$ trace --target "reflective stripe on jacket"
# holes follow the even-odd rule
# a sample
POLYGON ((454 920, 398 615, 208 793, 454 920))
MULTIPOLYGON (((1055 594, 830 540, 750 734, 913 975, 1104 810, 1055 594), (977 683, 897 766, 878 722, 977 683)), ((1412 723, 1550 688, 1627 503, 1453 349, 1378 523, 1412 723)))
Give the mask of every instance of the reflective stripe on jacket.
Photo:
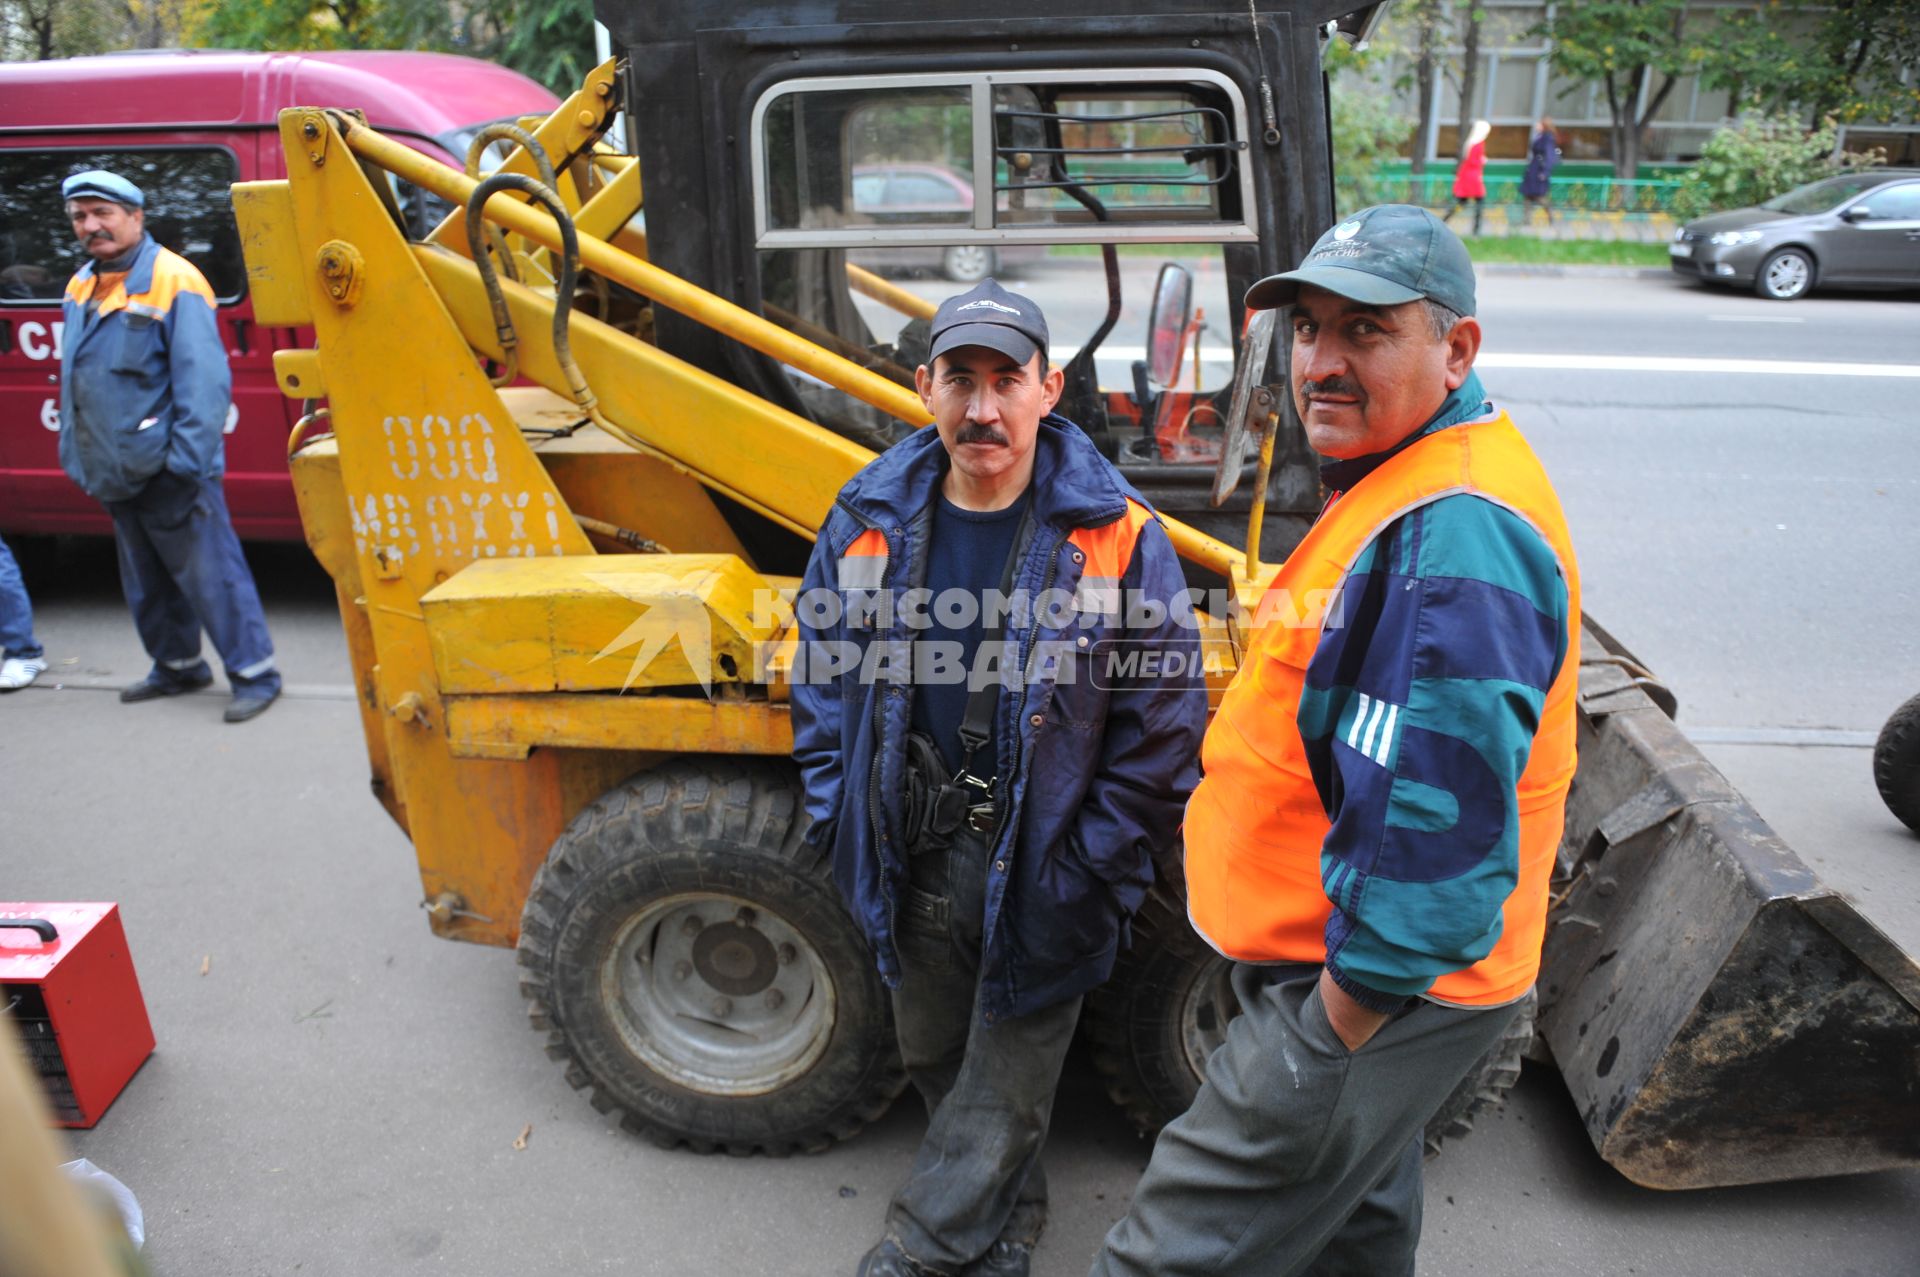
MULTIPOLYGON (((1327 850, 1331 814, 1314 774, 1299 715, 1310 664, 1324 639, 1320 624, 1259 627, 1208 733, 1203 754, 1205 778, 1189 803, 1184 831, 1190 916, 1197 930, 1224 956, 1243 961, 1329 961, 1327 929, 1336 907, 1363 913, 1363 879, 1374 874, 1400 893, 1390 909, 1408 947, 1457 924, 1460 911, 1488 910, 1480 957, 1437 976, 1423 991, 1436 1001, 1495 1006, 1523 995, 1537 975, 1551 873, 1575 763, 1575 698, 1578 664, 1579 582, 1565 517, 1542 467, 1511 421, 1504 414, 1429 432, 1394 454, 1331 505, 1284 565, 1267 597, 1294 601, 1328 597, 1380 533, 1408 513, 1464 493, 1516 514, 1552 550, 1567 592, 1565 652, 1541 699, 1525 762, 1503 811, 1475 813, 1477 824, 1517 829, 1517 865, 1358 865, 1327 850)), ((1383 766, 1399 762, 1391 741, 1423 725, 1401 718, 1391 727, 1378 704, 1339 718, 1346 728, 1333 749, 1360 750, 1383 766)), ((1391 783, 1416 788, 1434 812, 1428 832, 1446 833, 1446 808, 1457 796, 1393 772, 1391 783)), ((1290 615, 1292 606, 1262 608, 1278 618, 1290 615)))
MULTIPOLYGON (((1206 711, 1197 633, 1183 609, 1185 583, 1171 543, 1145 503, 1075 425, 1052 415, 1040 423, 1033 482, 1033 529, 1018 554, 1013 594, 1061 603, 1009 619, 1007 665, 1031 676, 1000 695, 995 729, 1012 773, 998 778, 1004 806, 990 861, 979 1004, 986 1021, 1027 1014, 1079 995, 1105 980, 1152 877, 1154 853, 1173 848, 1183 804, 1194 783, 1206 711), (1137 665, 1096 676, 1096 662, 1129 644, 1173 656, 1170 676, 1137 665), (1144 618, 1107 605, 1127 591, 1172 605, 1144 618)), ((936 432, 928 427, 894 445, 846 485, 818 538, 801 590, 836 593, 843 604, 831 625, 798 609, 801 645, 792 696, 795 755, 804 775, 810 844, 831 852, 837 883, 889 986, 901 978, 895 935, 909 872, 900 832, 912 686, 871 674, 879 655, 895 670, 910 670, 913 632, 903 595, 923 585, 933 501, 948 464, 936 432), (825 651, 854 651, 852 665, 831 678, 806 672, 825 651)))
POLYGON ((215 297, 206 280, 191 263, 145 236, 127 273, 102 285, 93 262, 85 265, 69 280, 63 305, 64 337, 62 358, 59 455, 65 472, 85 491, 103 502, 130 499, 162 468, 185 478, 213 478, 223 472, 223 432, 230 404, 231 372, 219 333, 215 297))

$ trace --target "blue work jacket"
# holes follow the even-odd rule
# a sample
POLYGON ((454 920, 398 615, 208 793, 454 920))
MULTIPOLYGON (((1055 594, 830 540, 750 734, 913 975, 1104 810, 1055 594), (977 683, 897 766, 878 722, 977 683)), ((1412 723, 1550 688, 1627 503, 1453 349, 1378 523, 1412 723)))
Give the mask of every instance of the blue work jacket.
MULTIPOLYGON (((1173 847, 1186 798, 1196 782, 1207 709, 1198 638, 1180 566, 1165 531, 1135 490, 1072 422, 1054 414, 1041 422, 1036 446, 1031 532, 1017 550, 1012 594, 1036 605, 1006 623, 1011 667, 1024 672, 999 694, 995 727, 1003 758, 1001 812, 989 860, 978 1005, 986 1022, 1030 1013, 1083 994, 1106 979, 1152 878, 1155 849, 1173 847)), ((911 607, 876 607, 879 594, 898 600, 923 583, 934 501, 949 464, 936 432, 928 427, 894 445, 847 483, 814 545, 796 615, 802 647, 791 696, 796 758, 804 774, 811 845, 831 853, 836 881, 890 988, 901 980, 896 932, 909 875, 901 831, 911 683, 872 676, 875 655, 892 653, 895 671, 911 668, 911 607), (861 657, 834 677, 819 678, 819 653, 861 657), (844 602, 829 625, 806 600, 823 597, 844 602)))
POLYGON ((128 272, 102 289, 93 261, 84 265, 68 283, 63 308, 64 330, 61 375, 59 458, 76 485, 100 501, 130 500, 162 469, 187 479, 213 478, 223 473, 223 433, 231 398, 231 372, 218 329, 215 297, 206 280, 190 262, 144 235, 128 272))

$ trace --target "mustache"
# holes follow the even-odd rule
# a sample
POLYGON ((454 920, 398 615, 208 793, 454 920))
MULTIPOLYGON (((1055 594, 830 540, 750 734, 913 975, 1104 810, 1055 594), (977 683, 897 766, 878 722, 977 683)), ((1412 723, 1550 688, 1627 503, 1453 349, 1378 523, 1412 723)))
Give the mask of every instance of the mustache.
POLYGON ((955 435, 955 445, 976 444, 988 444, 1007 445, 1009 441, 1007 437, 990 426, 968 420, 955 435))
POLYGON ((1302 399, 1321 394, 1329 394, 1356 397, 1363 396, 1360 387, 1348 378, 1335 376, 1319 381, 1306 381, 1301 384, 1300 392, 1302 399))

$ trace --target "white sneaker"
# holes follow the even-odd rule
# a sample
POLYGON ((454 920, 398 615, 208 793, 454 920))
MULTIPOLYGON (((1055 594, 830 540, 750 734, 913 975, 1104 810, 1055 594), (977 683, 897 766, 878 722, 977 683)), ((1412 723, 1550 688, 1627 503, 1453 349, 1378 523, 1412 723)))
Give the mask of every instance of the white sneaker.
POLYGON ((17 691, 30 685, 49 666, 44 658, 21 658, 13 657, 0 662, 0 692, 17 691))

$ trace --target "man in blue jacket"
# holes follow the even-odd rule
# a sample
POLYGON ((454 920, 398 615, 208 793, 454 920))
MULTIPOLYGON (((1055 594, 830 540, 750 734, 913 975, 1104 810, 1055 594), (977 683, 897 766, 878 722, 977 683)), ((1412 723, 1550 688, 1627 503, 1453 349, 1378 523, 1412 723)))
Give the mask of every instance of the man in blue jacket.
POLYGON ((812 845, 831 851, 837 881, 891 991, 901 1055, 929 1110, 930 1126, 908 1179, 890 1202, 883 1239, 861 1260, 860 1277, 1024 1274, 1046 1216, 1046 1191, 1039 1159, 1058 1079, 1084 994, 1107 978, 1152 876, 1154 851, 1172 845, 1207 714, 1197 636, 1172 543, 1144 501, 1074 424, 1055 414, 1063 374, 1047 365, 1047 323, 1036 305, 989 280, 939 307, 916 385, 935 422, 882 454, 844 487, 816 543, 797 607, 802 642, 792 699, 796 759, 804 772, 812 845))
POLYGON ((64 299, 59 454, 64 470, 82 489, 105 505, 114 520, 123 590, 153 668, 119 695, 127 703, 180 695, 211 684, 213 674, 200 652, 200 632, 206 629, 222 659, 234 696, 224 715, 226 722, 244 722, 265 710, 280 693, 281 681, 255 585, 231 524, 222 489, 223 432, 230 404, 231 374, 217 325, 215 298, 206 280, 189 261, 161 246, 144 231, 144 194, 120 175, 96 169, 66 178, 62 190, 74 233, 91 259, 69 281, 64 299))

